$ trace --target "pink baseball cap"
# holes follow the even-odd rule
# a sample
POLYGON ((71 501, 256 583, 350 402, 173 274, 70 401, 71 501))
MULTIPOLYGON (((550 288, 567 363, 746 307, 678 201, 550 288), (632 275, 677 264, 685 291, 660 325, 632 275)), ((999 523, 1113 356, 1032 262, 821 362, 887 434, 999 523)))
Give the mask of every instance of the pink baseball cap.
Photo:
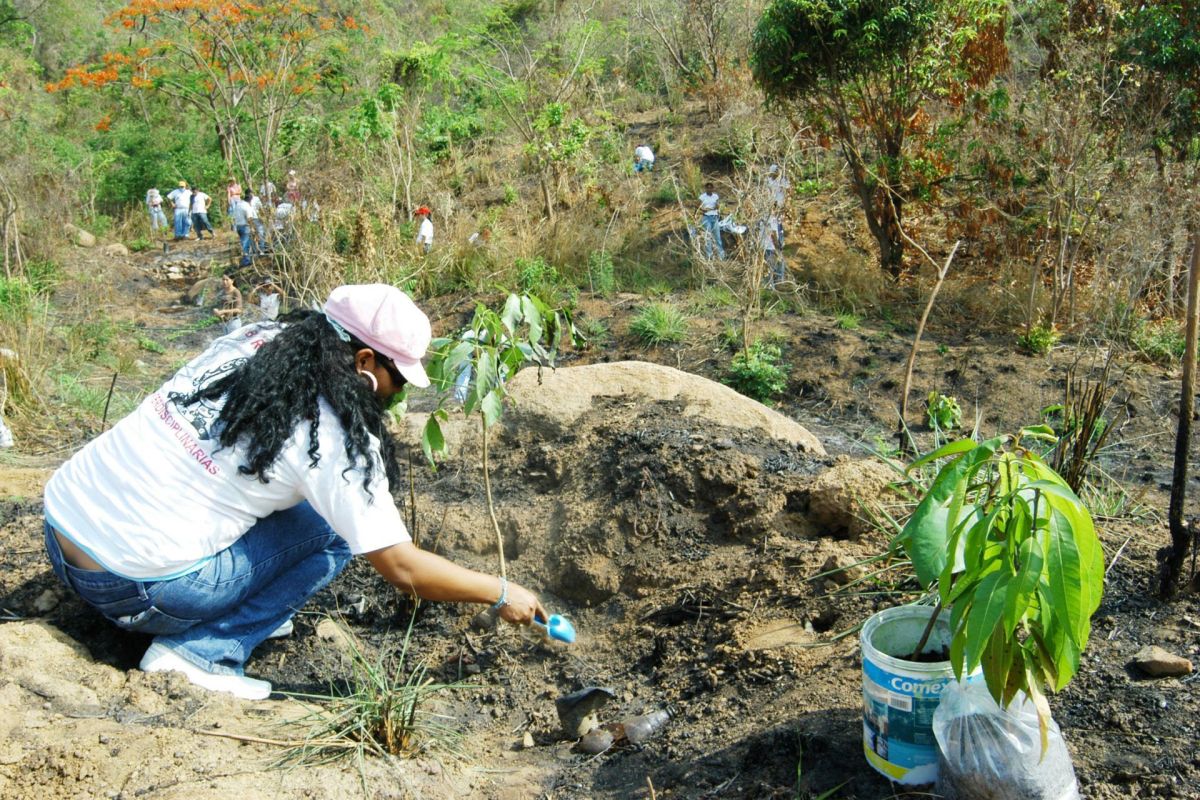
POLYGON ((341 285, 331 292, 324 306, 324 312, 347 331, 375 350, 392 360, 399 371, 411 385, 422 388, 431 385, 421 361, 432 339, 431 326, 427 317, 407 294, 393 286, 385 284, 341 285))

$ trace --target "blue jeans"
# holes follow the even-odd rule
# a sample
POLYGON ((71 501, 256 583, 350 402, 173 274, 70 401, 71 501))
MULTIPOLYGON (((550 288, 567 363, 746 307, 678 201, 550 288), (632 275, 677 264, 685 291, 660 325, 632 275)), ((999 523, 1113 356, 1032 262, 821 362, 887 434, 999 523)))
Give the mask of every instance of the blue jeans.
POLYGON ((127 579, 105 571, 84 570, 66 563, 49 522, 45 524, 45 544, 55 575, 121 629, 155 635, 155 641, 209 672, 241 675, 252 650, 339 574, 350 558, 349 547, 305 501, 297 505, 259 520, 240 539, 189 574, 163 581, 127 579))
POLYGON ((187 209, 176 209, 174 212, 174 236, 178 239, 186 238, 190 232, 191 218, 187 209))
POLYGON ((255 250, 252 239, 249 225, 236 225, 235 229, 239 238, 243 256, 248 256, 253 254, 255 250))
POLYGON ((214 229, 210 223, 207 212, 196 212, 192 214, 193 228, 197 234, 197 238, 201 238, 203 232, 208 231, 210 236, 215 236, 214 229))
POLYGON ((712 258, 713 252, 713 243, 715 242, 717 252, 720 259, 724 260, 726 256, 721 238, 720 226, 720 218, 718 214, 705 214, 702 218, 702 224, 708 235, 706 238, 706 258, 712 258))
POLYGON ((150 216, 152 232, 157 232, 160 228, 165 229, 167 226, 167 220, 165 214, 160 206, 148 206, 150 216))
POLYGON ((639 173, 645 171, 653 171, 655 162, 642 159, 636 159, 634 166, 634 170, 639 173))

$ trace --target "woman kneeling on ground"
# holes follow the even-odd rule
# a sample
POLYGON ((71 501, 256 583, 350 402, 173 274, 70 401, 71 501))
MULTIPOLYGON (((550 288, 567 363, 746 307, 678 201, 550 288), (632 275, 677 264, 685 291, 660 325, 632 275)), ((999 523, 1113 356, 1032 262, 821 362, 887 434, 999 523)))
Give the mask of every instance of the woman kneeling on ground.
POLYGON ((398 588, 426 599, 493 604, 506 621, 523 625, 547 616, 536 595, 521 586, 462 567, 414 546, 388 490, 399 480, 395 443, 385 424, 385 407, 407 382, 422 388, 430 383, 420 361, 432 339, 429 320, 403 291, 379 284, 335 288, 321 311, 298 311, 280 322, 251 325, 218 339, 117 425, 84 447, 55 473, 45 488, 45 539, 49 558, 58 577, 118 627, 155 636, 140 664, 143 671, 180 671, 199 686, 249 699, 266 698, 272 685, 243 675, 243 665, 263 639, 290 634, 292 615, 340 573, 352 554, 365 554, 379 573, 398 588))

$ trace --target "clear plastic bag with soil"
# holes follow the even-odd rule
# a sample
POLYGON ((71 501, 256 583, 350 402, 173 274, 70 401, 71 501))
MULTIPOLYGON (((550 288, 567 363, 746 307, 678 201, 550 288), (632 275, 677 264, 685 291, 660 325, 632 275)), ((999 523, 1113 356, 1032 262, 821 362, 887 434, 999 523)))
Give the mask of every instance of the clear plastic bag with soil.
POLYGON ((982 680, 966 684, 952 682, 946 686, 933 719, 933 729, 939 752, 937 793, 946 800, 1079 800, 1080 796, 1073 766, 1059 727, 1052 719, 1049 723, 1047 751, 1042 753, 1037 713, 1033 703, 1023 695, 1006 710, 1000 709, 982 680))

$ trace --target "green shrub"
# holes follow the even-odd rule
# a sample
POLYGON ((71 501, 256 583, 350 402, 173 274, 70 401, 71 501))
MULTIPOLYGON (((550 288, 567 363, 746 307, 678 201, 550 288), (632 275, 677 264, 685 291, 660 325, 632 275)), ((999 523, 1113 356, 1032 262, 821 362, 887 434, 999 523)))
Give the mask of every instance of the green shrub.
POLYGON ((861 317, 851 312, 839 312, 835 318, 835 324, 837 328, 845 330, 856 330, 860 327, 861 321, 861 317))
POLYGON ((1165 319, 1157 321, 1141 321, 1132 332, 1130 338, 1131 344, 1152 360, 1162 363, 1172 363, 1182 359, 1185 348, 1185 335, 1182 327, 1178 321, 1171 319, 1165 319))
POLYGON ((688 321, 683 312, 668 303, 655 302, 643 307, 631 323, 630 328, 631 332, 647 345, 654 346, 665 344, 682 342, 688 331, 688 321))
POLYGON ((36 291, 29 281, 21 277, 7 278, 0 276, 0 318, 14 320, 26 318, 31 312, 36 291))
POLYGON ((961 409, 956 398, 931 391, 928 396, 926 410, 927 422, 930 427, 938 430, 947 431, 960 427, 962 415, 961 409))
POLYGON ((128 249, 132 252, 143 252, 152 248, 153 244, 150 240, 144 237, 140 237, 133 240, 128 243, 128 249))
POLYGON ((560 276, 556 268, 548 263, 541 257, 535 257, 530 259, 520 258, 515 259, 514 265, 517 271, 517 281, 520 291, 527 294, 552 295, 560 283, 560 276))
POLYGON ((1039 356, 1047 354, 1058 340, 1059 336, 1052 326, 1039 324, 1032 327, 1027 333, 1021 334, 1018 338, 1018 345, 1021 350, 1031 355, 1039 356))
POLYGON ((165 346, 158 342, 147 337, 139 336, 137 339, 138 344, 141 349, 158 354, 162 354, 166 352, 165 346))
POLYGON ((756 341, 747 351, 739 352, 733 359, 722 381, 744 395, 762 402, 772 400, 783 392, 787 387, 788 368, 780 363, 781 351, 778 346, 756 341))
POLYGON ((664 179, 660 184, 653 196, 653 200, 657 203, 662 204, 676 204, 679 200, 679 193, 674 182, 668 179, 664 179))
POLYGON ((503 189, 503 196, 502 200, 504 204, 510 206, 515 204, 519 198, 518 190, 511 184, 504 184, 503 189))
POLYGON ((592 291, 603 296, 611 295, 616 289, 615 270, 611 254, 606 251, 593 251, 588 258, 588 280, 592 291))

